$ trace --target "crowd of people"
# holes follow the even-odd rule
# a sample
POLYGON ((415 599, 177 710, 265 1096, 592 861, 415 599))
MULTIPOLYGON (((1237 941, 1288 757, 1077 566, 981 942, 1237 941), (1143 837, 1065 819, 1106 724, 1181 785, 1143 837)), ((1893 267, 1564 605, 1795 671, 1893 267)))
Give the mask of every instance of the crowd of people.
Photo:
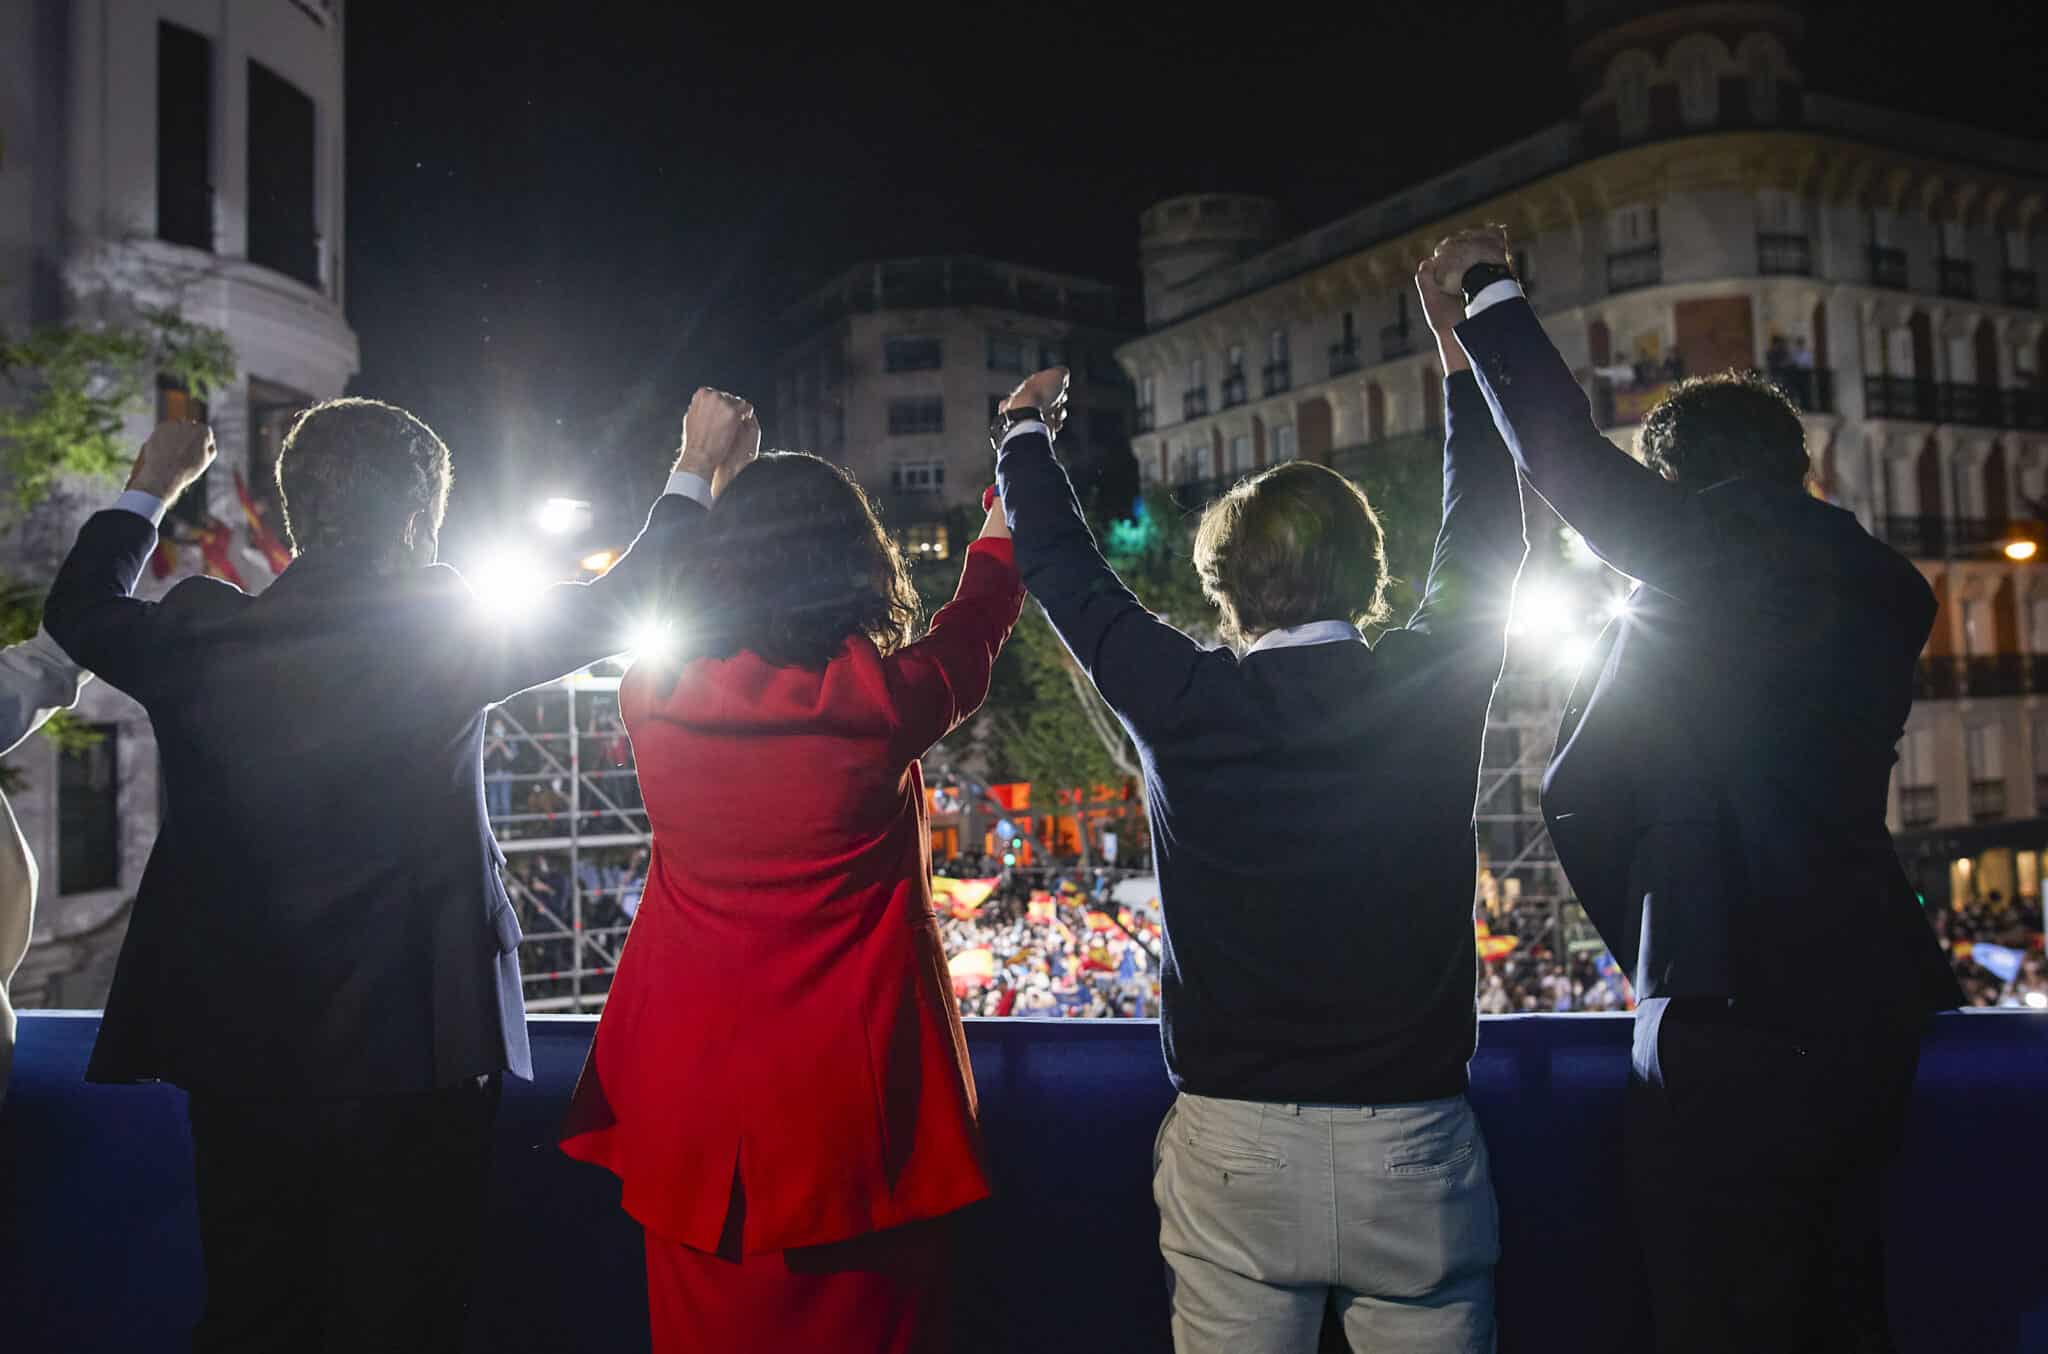
POLYGON ((1038 1017, 1156 1017, 1160 1009, 1159 926, 1152 909, 1121 907, 1109 899, 1110 872, 1017 871, 998 881, 997 889, 965 915, 956 915, 942 902, 939 921, 946 953, 954 966, 954 988, 963 1015, 1038 1017))
POLYGON ((2042 913, 2037 900, 2006 897, 1995 889, 1980 899, 1970 899, 1955 907, 1929 909, 1935 933, 1949 954, 1959 983, 1972 1006, 2048 1008, 2048 962, 2044 962, 2042 913))

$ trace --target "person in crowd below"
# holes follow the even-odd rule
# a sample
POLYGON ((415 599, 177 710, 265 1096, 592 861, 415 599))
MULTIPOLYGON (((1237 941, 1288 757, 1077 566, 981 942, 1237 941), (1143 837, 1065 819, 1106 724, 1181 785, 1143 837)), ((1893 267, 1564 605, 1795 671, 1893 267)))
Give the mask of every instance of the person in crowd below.
POLYGON ((406 410, 363 398, 324 402, 299 415, 282 446, 277 475, 295 559, 261 596, 195 577, 152 604, 130 596, 166 509, 212 461, 212 436, 202 425, 163 424, 142 447, 125 495, 86 523, 47 597, 45 624, 67 654, 143 704, 155 728, 168 807, 139 889, 88 1074, 95 1082, 168 1081, 188 1090, 208 1297, 193 1341, 198 1351, 458 1348, 480 1240, 489 1139, 504 1072, 531 1077, 516 950, 520 937, 486 815, 480 763, 488 705, 618 651, 668 585, 677 547, 701 525, 710 493, 759 436, 744 404, 705 390, 690 405, 677 472, 633 549, 601 580, 552 588, 509 625, 478 605, 458 573, 434 559, 451 476, 448 448, 406 410))
POLYGON ((1662 1352, 1888 1350, 1879 1227, 1882 1171, 1897 1151, 1928 1014, 1962 998, 1886 834, 1888 781, 1936 603, 1922 574, 1841 512, 1804 492, 1809 463, 1801 420, 1779 391, 1733 372, 1680 384, 1644 419, 1640 464, 1599 433, 1579 386, 1515 283, 1501 229, 1455 234, 1438 247, 1431 281, 1439 296, 1462 298, 1470 315, 1455 331, 1523 475, 1602 560, 1641 583, 1588 660, 1567 705, 1542 804, 1563 867, 1610 950, 1628 964, 1639 1004, 1625 1162, 1662 1352))
POLYGON ((1003 518, 993 510, 968 553, 956 596, 912 643, 918 605, 906 566, 861 489, 841 469, 808 454, 774 453, 747 467, 717 504, 677 583, 692 620, 678 656, 635 661, 620 689, 654 844, 650 872, 562 1137, 565 1152, 620 1176, 624 1209, 644 1227, 654 1350, 720 1354, 786 1349, 891 1354, 945 1350, 945 1288, 952 1213, 988 1194, 966 1046, 932 904, 922 755, 979 707, 1023 599, 1003 518))
MULTIPOLYGON (((44 630, 30 639, 0 650, 0 755, 10 752, 60 710, 72 707, 91 675, 71 661, 44 630)), ((0 794, 0 1103, 4 1101, 11 1068, 17 1021, 7 987, 26 953, 31 938, 39 878, 36 863, 4 794, 0 794)))
POLYGON ((1006 400, 998 476, 1026 586, 1135 742, 1144 775, 1164 923, 1162 1041, 1178 1099, 1158 1134, 1154 1179, 1179 1354, 1290 1354, 1315 1350, 1326 1302, 1338 1303, 1354 1350, 1490 1351, 1498 1229, 1486 1145, 1464 1091, 1475 1042, 1475 797, 1486 712, 1503 664, 1509 603, 1526 549, 1517 476, 1448 328, 1455 313, 1432 287, 1421 289, 1447 371, 1443 517, 1422 601, 1409 622, 1367 645, 1358 627, 1383 620, 1387 571, 1380 524, 1362 491, 1321 464, 1290 462, 1241 481, 1203 514, 1194 562, 1230 647, 1210 650, 1147 611, 1111 570, 1094 542, 1042 416, 1063 397, 1065 372, 1038 373, 1006 400))

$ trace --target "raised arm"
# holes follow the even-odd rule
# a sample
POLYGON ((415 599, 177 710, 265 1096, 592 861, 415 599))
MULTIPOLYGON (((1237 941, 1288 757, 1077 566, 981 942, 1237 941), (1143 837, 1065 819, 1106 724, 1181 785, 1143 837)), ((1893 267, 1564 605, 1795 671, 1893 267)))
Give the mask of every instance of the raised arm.
POLYGON ((157 642, 159 607, 131 596, 133 587, 157 545, 157 524, 166 508, 202 474, 216 455, 211 430, 194 422, 160 424, 140 450, 126 489, 114 509, 97 513, 86 522, 53 583, 45 603, 44 628, 74 662, 141 700, 151 657, 157 642))
POLYGON ((906 763, 921 756, 978 709, 987 696, 995 662, 1019 615, 1023 596, 1008 528, 1000 503, 990 506, 980 537, 970 546, 955 597, 935 615, 927 635, 888 658, 887 672, 900 722, 896 748, 897 760, 906 763))
POLYGON ((604 575, 587 583, 561 583, 547 589, 522 614, 509 618, 487 616, 476 606, 466 609, 474 629, 470 642, 451 651, 461 691, 481 705, 556 679, 625 649, 678 620, 670 614, 673 584, 688 540, 700 526, 713 499, 759 451, 760 429, 752 406, 737 396, 701 388, 692 399, 671 477, 635 541, 604 575))
MULTIPOLYGON (((1595 554, 1621 572, 1675 596, 1706 561, 1713 545, 1694 495, 1669 482, 1614 445, 1597 429, 1585 394, 1515 283, 1505 278, 1474 297, 1468 318, 1456 326, 1456 339, 1470 359, 1492 415, 1521 472, 1595 554)), ((1460 277, 1478 263, 1506 266, 1506 235, 1496 229, 1461 233, 1439 245, 1435 278, 1445 291, 1461 292, 1460 277)))
MULTIPOLYGON (((1027 421, 1010 429, 998 453, 997 480, 1024 584, 1111 709, 1137 729, 1155 728, 1164 722, 1203 661, 1213 661, 1198 643, 1149 612, 1123 583, 1099 551, 1067 474, 1054 456, 1052 436, 1058 429, 1027 421)), ((1066 370, 1056 369, 1033 376, 1004 405, 1048 407, 1064 396, 1066 370)))
POLYGON ((1421 601, 1406 630, 1468 644, 1497 673, 1504 658, 1505 626, 1515 580, 1526 557, 1527 545, 1519 479, 1484 397, 1452 332, 1458 316, 1458 304, 1435 287, 1432 264, 1426 260, 1418 269, 1417 286, 1443 362, 1446 436, 1443 469, 1443 515, 1421 601))

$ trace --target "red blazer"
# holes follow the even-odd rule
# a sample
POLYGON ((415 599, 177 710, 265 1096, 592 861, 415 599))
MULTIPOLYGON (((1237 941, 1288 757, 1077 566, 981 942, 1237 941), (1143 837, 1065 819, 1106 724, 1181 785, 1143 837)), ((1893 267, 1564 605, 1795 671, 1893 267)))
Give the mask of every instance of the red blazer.
POLYGON ((919 757, 979 707, 1023 596, 1008 540, 980 540, 969 550, 958 591, 923 639, 886 658, 861 636, 821 671, 772 666, 750 653, 688 663, 666 695, 646 668, 629 671, 620 692, 654 840, 649 878, 563 1133, 563 1150, 620 1176, 624 1209, 660 1238, 717 1251, 738 1186, 744 1199, 741 1245, 750 1253, 827 1243, 953 1211, 988 1195, 966 1044, 930 899, 928 813, 919 757))

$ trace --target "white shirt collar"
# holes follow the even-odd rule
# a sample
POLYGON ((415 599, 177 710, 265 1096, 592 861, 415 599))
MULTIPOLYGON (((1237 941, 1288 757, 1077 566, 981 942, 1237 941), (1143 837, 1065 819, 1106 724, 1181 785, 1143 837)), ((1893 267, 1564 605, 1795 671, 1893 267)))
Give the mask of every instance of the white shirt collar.
POLYGON ((1265 633, 1246 649, 1246 655, 1270 649, 1305 646, 1347 641, 1361 641, 1362 637, 1356 626, 1347 621, 1335 620, 1323 620, 1265 633))

